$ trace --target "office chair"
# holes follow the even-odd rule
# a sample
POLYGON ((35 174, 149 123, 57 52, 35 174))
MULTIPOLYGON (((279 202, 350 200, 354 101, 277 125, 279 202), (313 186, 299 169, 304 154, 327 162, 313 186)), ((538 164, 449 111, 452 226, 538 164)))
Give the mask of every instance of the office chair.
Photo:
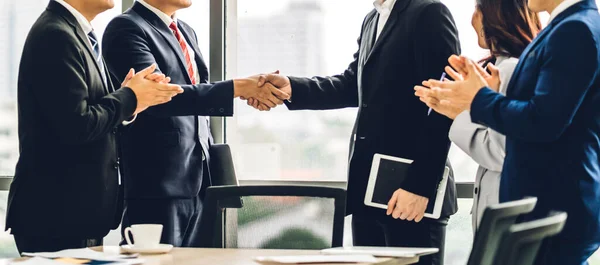
POLYGON ((200 247, 225 248, 280 249, 319 249, 342 246, 344 225, 346 190, 335 188, 308 186, 285 186, 253 185, 251 186, 215 186, 207 189, 201 221, 201 228, 203 236, 203 241, 200 247))
POLYGON ((530 265, 534 264, 536 258, 541 244, 544 239, 557 235, 562 231, 567 218, 567 214, 563 212, 556 212, 545 218, 523 223, 512 225, 503 237, 502 241, 497 252, 497 257, 493 265, 530 265))
POLYGON ((521 200, 498 204, 489 206, 485 209, 480 226, 476 232, 474 241, 467 265, 492 265, 503 234, 513 225, 518 217, 523 214, 531 212, 534 208, 537 202, 537 198, 526 198, 521 200))

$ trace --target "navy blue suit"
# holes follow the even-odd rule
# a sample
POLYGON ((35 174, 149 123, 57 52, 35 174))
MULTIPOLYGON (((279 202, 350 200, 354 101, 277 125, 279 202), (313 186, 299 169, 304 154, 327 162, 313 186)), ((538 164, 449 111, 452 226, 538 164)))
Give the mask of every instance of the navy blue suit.
POLYGON ((103 42, 103 54, 108 67, 113 74, 123 80, 130 66, 138 71, 154 63, 158 65, 158 70, 171 78, 173 83, 182 85, 185 92, 166 104, 150 108, 139 115, 134 123, 125 128, 121 142, 122 168, 125 191, 125 211, 123 219, 123 227, 138 223, 160 223, 164 225, 162 242, 180 246, 195 246, 198 222, 202 207, 202 192, 210 183, 210 173, 208 169, 209 151, 212 139, 206 117, 196 115, 217 116, 229 116, 233 114, 233 81, 225 81, 212 84, 208 83, 208 70, 197 44, 197 38, 192 28, 181 20, 178 21, 179 30, 189 45, 188 49, 193 49, 200 78, 199 84, 191 85, 191 81, 185 66, 186 62, 181 48, 174 34, 159 17, 141 4, 136 2, 133 7, 111 21, 105 32, 103 42))
POLYGON ((526 196, 535 196, 539 199, 535 210, 522 219, 527 220, 539 218, 554 210, 567 211, 568 219, 564 230, 558 237, 548 241, 540 251, 537 264, 584 264, 589 256, 597 249, 600 242, 600 167, 599 162, 600 144, 600 17, 594 0, 584 0, 559 14, 539 35, 523 53, 509 85, 506 97, 485 88, 477 94, 471 107, 472 121, 486 125, 507 136, 506 157, 501 180, 500 200, 504 202, 520 199, 526 196))

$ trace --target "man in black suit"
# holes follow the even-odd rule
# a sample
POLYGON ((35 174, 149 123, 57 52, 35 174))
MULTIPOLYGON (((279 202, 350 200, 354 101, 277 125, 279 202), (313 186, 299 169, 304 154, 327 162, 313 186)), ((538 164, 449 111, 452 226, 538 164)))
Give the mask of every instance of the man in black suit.
POLYGON ((118 226, 122 210, 118 172, 117 134, 119 127, 125 120, 151 106, 170 101, 173 96, 184 91, 179 86, 166 84, 167 78, 159 74, 152 74, 156 67, 147 68, 136 75, 131 71, 122 85, 113 82, 100 55, 100 48, 90 22, 98 14, 113 7, 112 1, 100 0, 59 0, 50 2, 47 8, 32 27, 26 41, 20 64, 18 84, 18 99, 20 156, 9 194, 6 226, 14 235, 18 249, 22 252, 52 251, 101 245, 103 237, 111 230, 118 226))
MULTIPOLYGON (((438 0, 380 0, 375 3, 376 9, 369 13, 364 21, 361 35, 358 41, 359 49, 349 67, 343 74, 329 77, 300 78, 266 74, 265 79, 292 96, 287 106, 292 110, 307 109, 320 110, 353 107, 359 108, 350 151, 347 211, 354 216, 352 225, 354 246, 367 246, 438 247, 441 251, 436 255, 423 257, 419 264, 443 264, 443 250, 447 221, 450 215, 456 212, 456 202, 454 182, 450 181, 442 217, 438 220, 422 219, 429 200, 435 192, 443 173, 449 147, 448 133, 451 121, 441 115, 431 112, 414 97, 413 87, 424 78, 440 78, 450 55, 460 53, 458 33, 449 10, 438 0), (364 199, 373 156, 378 153, 414 160, 408 178, 390 200, 388 211, 365 206, 364 199)), ((249 105, 260 106, 251 99, 249 105)))
POLYGON ((209 165, 212 140, 207 116, 231 116, 233 112, 233 99, 240 96, 247 97, 259 96, 261 101, 271 108, 284 102, 274 95, 284 99, 289 97, 273 86, 257 87, 258 76, 214 83, 208 83, 208 70, 198 46, 196 33, 189 25, 175 17, 176 11, 191 6, 191 0, 141 0, 134 3, 133 7, 111 21, 104 34, 104 54, 109 70, 121 78, 125 76, 121 73, 130 65, 137 69, 156 63, 160 72, 171 77, 173 83, 181 84, 185 92, 170 103, 152 108, 137 117, 135 122, 127 127, 122 144, 125 191, 125 210, 122 227, 143 223, 154 223, 163 224, 162 242, 181 247, 199 246, 199 223, 205 188, 211 185, 209 165))

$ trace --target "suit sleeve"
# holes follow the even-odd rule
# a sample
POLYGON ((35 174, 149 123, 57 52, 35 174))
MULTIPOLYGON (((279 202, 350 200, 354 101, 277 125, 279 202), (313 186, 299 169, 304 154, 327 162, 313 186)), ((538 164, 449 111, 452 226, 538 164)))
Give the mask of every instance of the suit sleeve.
MULTIPOLYGON (((31 92, 34 96, 35 104, 39 106, 40 111, 62 142, 74 145, 94 141, 106 136, 124 120, 133 114, 137 106, 137 100, 132 90, 128 88, 122 88, 101 98, 92 101, 89 97, 89 88, 86 81, 88 71, 84 65, 85 60, 83 53, 76 45, 72 36, 66 32, 59 30, 48 30, 46 36, 38 36, 35 47, 31 50, 33 58, 40 58, 37 62, 39 70, 20 74, 31 74, 27 81, 31 83, 31 92)), ((105 90, 104 87, 95 89, 105 90)))
MULTIPOLYGON (((336 109, 348 107, 358 107, 358 84, 357 76, 358 62, 360 54, 360 46, 362 38, 362 31, 358 41, 359 49, 354 55, 354 60, 342 74, 328 77, 315 77, 311 78, 289 77, 292 89, 292 102, 286 102, 287 107, 291 110, 299 110, 303 109, 318 110, 336 109)), ((364 21, 363 23, 363 31, 364 29, 364 21)))
MULTIPOLYGON (((427 5, 418 17, 414 42, 416 67, 419 78, 418 80, 439 79, 442 74, 450 56, 454 54, 460 54, 460 45, 458 37, 458 32, 451 14, 445 5, 438 3, 427 5)), ((433 111, 426 118, 425 125, 422 129, 422 146, 416 155, 408 177, 400 187, 405 190, 431 199, 435 193, 444 171, 450 144, 448 137, 451 120, 433 111)))
POLYGON ((498 134, 494 134, 493 130, 484 126, 477 124, 471 122, 470 112, 465 111, 456 117, 451 127, 449 134, 451 140, 477 163, 481 166, 489 170, 499 172, 501 171, 504 163, 505 153, 505 136, 498 134))
MULTIPOLYGON (((152 52, 148 41, 149 37, 144 32, 141 28, 128 18, 118 17, 109 23, 104 35, 103 42, 103 55, 110 71, 122 81, 131 67, 137 72, 149 66, 154 63, 159 64, 152 52)), ((234 94, 232 81, 224 81, 211 84, 207 83, 192 85, 180 85, 184 89, 183 93, 173 98, 171 102, 149 108, 146 112, 156 116, 183 116, 196 115, 209 116, 213 115, 218 116, 229 116, 233 115, 233 102, 234 94)), ((160 68, 157 68, 157 72, 161 72, 160 68)))
POLYGON ((541 65, 535 89, 530 100, 520 100, 510 99, 495 92, 488 88, 480 90, 471 105, 471 117, 473 121, 487 126, 509 137, 531 142, 549 142, 557 140, 571 124, 589 89, 597 76, 598 66, 597 47, 591 31, 582 21, 569 21, 558 27, 547 40, 547 49, 541 57, 545 58, 541 65))

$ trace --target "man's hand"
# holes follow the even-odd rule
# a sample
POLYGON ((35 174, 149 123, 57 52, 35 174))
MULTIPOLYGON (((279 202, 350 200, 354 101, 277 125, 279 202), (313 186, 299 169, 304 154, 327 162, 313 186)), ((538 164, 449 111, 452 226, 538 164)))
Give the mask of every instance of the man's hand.
POLYGON ((419 222, 423 219, 425 211, 428 205, 429 199, 409 192, 402 189, 398 189, 393 195, 388 204, 387 215, 391 215, 395 219, 399 219, 403 220, 419 222))
POLYGON ((257 103, 267 107, 269 109, 283 104, 283 100, 286 100, 290 98, 290 95, 278 89, 270 83, 259 85, 259 81, 262 75, 257 75, 246 78, 240 79, 234 79, 234 97, 239 97, 243 99, 254 99, 257 103))
MULTIPOLYGON (((271 84, 280 90, 289 95, 289 99, 291 99, 292 93, 292 89, 290 81, 288 77, 283 75, 279 75, 279 70, 271 74, 261 75, 259 78, 258 86, 263 86, 270 83, 271 84)), ((265 109, 265 106, 256 100, 252 98, 248 98, 248 105, 253 107, 262 111, 267 110, 271 109, 265 109)))
POLYGON ((154 64, 149 67, 135 74, 130 70, 128 77, 132 74, 132 78, 126 78, 123 85, 132 89, 137 99, 137 107, 134 116, 150 107, 171 101, 172 97, 173 97, 184 92, 180 86, 166 83, 164 82, 171 79, 161 74, 152 74, 156 69, 156 64, 154 64), (160 80, 161 81, 156 82, 152 80, 160 80), (148 78, 153 79, 148 81, 148 78))

